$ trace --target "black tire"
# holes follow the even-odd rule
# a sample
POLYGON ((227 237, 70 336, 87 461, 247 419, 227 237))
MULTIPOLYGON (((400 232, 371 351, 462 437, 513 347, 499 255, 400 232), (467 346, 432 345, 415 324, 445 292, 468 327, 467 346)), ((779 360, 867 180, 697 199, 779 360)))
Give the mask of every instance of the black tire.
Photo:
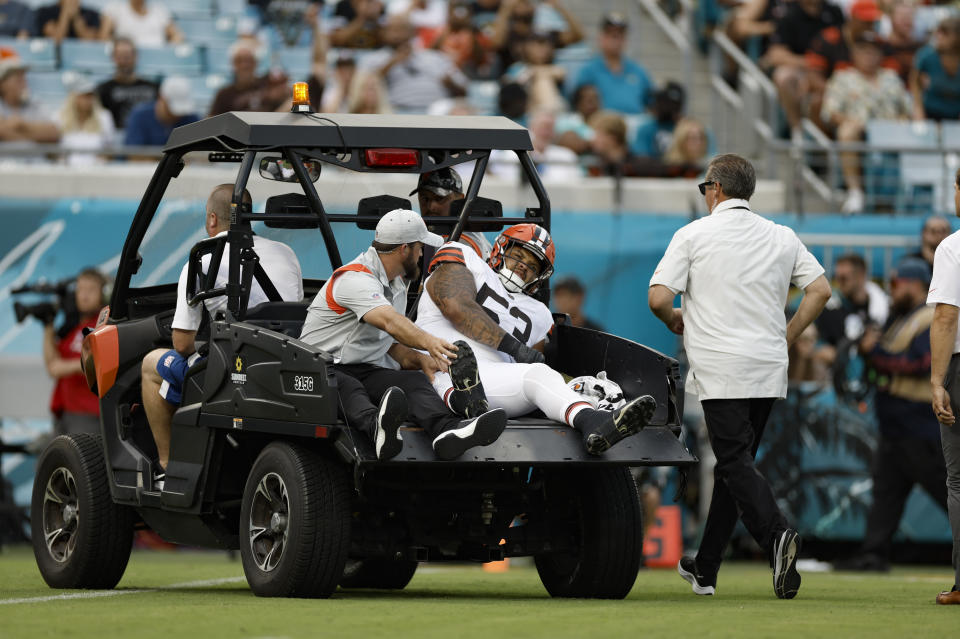
POLYGON ((350 497, 345 467, 338 462, 294 444, 276 442, 267 446, 258 457, 247 479, 242 502, 240 526, 240 552, 247 581, 256 596, 326 598, 333 593, 343 573, 350 542, 350 497))
POLYGON ((129 507, 117 505, 112 501, 100 436, 90 434, 73 434, 58 437, 49 444, 38 461, 31 501, 31 534, 35 557, 42 576, 48 585, 54 588, 112 589, 121 580, 129 559, 133 538, 134 513, 129 507))
POLYGON ((557 475, 547 480, 547 506, 551 524, 565 533, 573 544, 573 552, 543 554, 535 556, 535 563, 542 582, 549 594, 554 597, 614 599, 623 599, 632 589, 641 563, 643 534, 642 511, 636 486, 627 468, 598 468, 567 476, 557 475))
POLYGON ((339 585, 343 588, 368 588, 377 589, 400 590, 406 587, 412 579, 417 569, 418 562, 409 560, 370 559, 348 561, 339 585))

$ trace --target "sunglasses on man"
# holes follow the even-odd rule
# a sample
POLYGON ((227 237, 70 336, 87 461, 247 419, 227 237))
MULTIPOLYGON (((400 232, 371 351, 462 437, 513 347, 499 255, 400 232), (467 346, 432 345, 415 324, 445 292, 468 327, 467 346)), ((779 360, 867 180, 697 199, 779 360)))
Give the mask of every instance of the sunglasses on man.
POLYGON ((698 184, 698 188, 701 194, 701 195, 705 195, 706 187, 717 184, 717 182, 713 181, 706 181, 698 184))

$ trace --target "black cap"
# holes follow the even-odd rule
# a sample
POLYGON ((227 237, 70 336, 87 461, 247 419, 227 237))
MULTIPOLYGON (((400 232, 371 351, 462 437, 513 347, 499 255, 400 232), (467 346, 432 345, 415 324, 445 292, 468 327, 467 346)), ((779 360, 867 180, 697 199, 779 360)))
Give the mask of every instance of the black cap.
POLYGON ((434 171, 422 174, 420 177, 417 188, 410 192, 409 196, 416 193, 421 189, 425 189, 430 191, 441 197, 446 197, 452 193, 463 193, 462 181, 458 172, 449 167, 445 167, 434 171))
POLYGON ((902 279, 909 279, 921 281, 925 284, 929 284, 931 277, 931 272, 929 264, 921 258, 915 257, 906 257, 895 267, 895 278, 902 279))
POLYGON ((685 90, 683 86, 676 82, 671 81, 655 93, 654 100, 661 101, 676 105, 678 108, 682 108, 685 102, 685 90))
POLYGON ((614 27, 626 30, 629 25, 626 17, 622 12, 613 11, 605 14, 602 19, 601 24, 601 28, 614 27))

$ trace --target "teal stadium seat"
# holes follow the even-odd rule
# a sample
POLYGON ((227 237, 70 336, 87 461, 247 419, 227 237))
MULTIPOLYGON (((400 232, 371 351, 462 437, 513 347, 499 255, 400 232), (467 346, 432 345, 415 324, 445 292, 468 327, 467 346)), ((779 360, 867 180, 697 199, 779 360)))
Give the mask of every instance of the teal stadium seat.
POLYGON ((200 49, 192 44, 177 44, 163 47, 138 49, 138 72, 142 75, 152 77, 162 77, 170 75, 179 75, 188 77, 201 75, 203 71, 203 63, 200 49))
POLYGON ((56 47, 52 40, 45 38, 35 38, 23 40, 5 37, 0 39, 0 47, 6 47, 15 50, 20 58, 30 65, 32 70, 43 71, 53 70, 57 68, 56 59, 56 47))
POLYGON ((62 69, 97 74, 113 74, 114 65, 111 59, 111 43, 68 39, 61 43, 62 69))
POLYGON ((214 15, 214 4, 213 0, 163 0, 162 3, 173 15, 177 19, 181 18, 210 17, 214 15))
POLYGON ((933 174, 939 179, 941 172, 932 170, 943 161, 941 154, 921 152, 901 152, 902 148, 927 148, 935 151, 939 146, 939 129, 936 122, 929 120, 920 123, 890 120, 872 120, 867 124, 866 139, 872 150, 864 155, 863 167, 867 209, 875 209, 878 204, 892 204, 894 211, 900 213, 924 213, 933 209, 935 189, 933 174))
POLYGON ((187 42, 197 46, 224 44, 230 45, 237 39, 237 20, 233 16, 181 18, 177 19, 177 26, 183 33, 187 42))
POLYGON ((276 50, 275 62, 286 71, 289 77, 295 81, 300 80, 306 80, 309 75, 311 69, 312 51, 310 47, 291 47, 276 50))
POLYGON ((249 15, 249 10, 250 8, 246 0, 216 0, 216 15, 233 16, 238 16, 249 15))
POLYGON ((212 103, 217 91, 227 84, 228 80, 225 76, 217 74, 210 74, 202 76, 190 78, 191 90, 197 105, 197 112, 202 115, 209 113, 212 103))

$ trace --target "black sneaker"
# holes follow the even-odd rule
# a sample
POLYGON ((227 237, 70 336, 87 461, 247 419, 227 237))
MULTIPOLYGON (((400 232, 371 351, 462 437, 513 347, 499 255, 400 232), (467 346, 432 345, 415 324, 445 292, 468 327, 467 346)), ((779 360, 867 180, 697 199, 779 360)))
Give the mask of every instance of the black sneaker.
POLYGON ((601 454, 620 441, 642 430, 649 422, 653 415, 657 405, 656 400, 647 394, 629 402, 623 406, 611 412, 595 411, 588 413, 588 409, 581 411, 576 420, 587 422, 580 427, 587 452, 592 455, 597 455, 601 454), (587 420, 594 422, 590 424, 587 420))
POLYGON ((387 389, 380 401, 376 416, 374 441, 377 460, 388 460, 396 456, 402 449, 402 438, 398 428, 407 420, 407 402, 405 393, 399 388, 394 386, 387 389))
POLYGON ((877 572, 889 572, 889 564, 885 559, 878 555, 873 553, 864 553, 852 557, 835 561, 833 564, 834 569, 840 571, 877 572))
POLYGON ((455 459, 472 447, 488 445, 496 441, 506 427, 507 417, 505 411, 501 408, 489 411, 473 419, 460 421, 457 427, 445 431, 436 437, 433 442, 433 448, 438 458, 445 460, 455 459))
POLYGON ((777 597, 781 599, 791 599, 795 597, 800 586, 801 578, 796 569, 796 563, 801 547, 801 539, 796 530, 787 529, 775 539, 773 552, 774 563, 773 578, 773 586, 777 597))
POLYGON ((164 487, 165 479, 165 470, 160 470, 152 474, 152 480, 153 488, 155 492, 162 492, 164 487))
POLYGON ((678 563, 677 569, 681 577, 691 584, 693 592, 698 595, 715 595, 715 578, 712 582, 699 573, 695 561, 694 557, 683 557, 678 563))
POLYGON ((479 416, 488 411, 488 402, 479 375, 479 369, 476 357, 469 344, 462 340, 453 342, 457 349, 457 355, 450 364, 449 372, 453 385, 449 398, 449 404, 453 412, 468 419, 479 416))

